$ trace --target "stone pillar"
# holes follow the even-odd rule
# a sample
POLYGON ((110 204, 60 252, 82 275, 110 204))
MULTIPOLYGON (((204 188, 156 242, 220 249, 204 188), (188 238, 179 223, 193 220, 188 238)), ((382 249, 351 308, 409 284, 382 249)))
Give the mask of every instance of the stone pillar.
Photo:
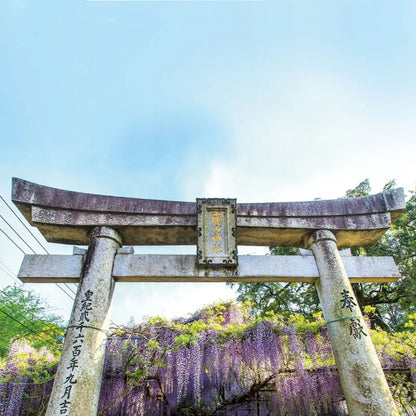
POLYGON ((111 301, 114 287, 114 281, 112 277, 113 260, 117 250, 121 245, 121 236, 114 230, 107 227, 97 227, 92 230, 90 243, 84 265, 82 279, 79 285, 66 335, 62 354, 59 362, 51 396, 48 405, 46 416, 96 416, 100 391, 102 374, 104 362, 111 301))
POLYGON ((305 239, 305 246, 311 249, 315 258, 320 277, 316 282, 316 286, 327 327, 349 413, 350 416, 391 416, 398 415, 393 399, 362 315, 337 248, 336 239, 333 233, 327 230, 320 230, 314 232, 305 239))

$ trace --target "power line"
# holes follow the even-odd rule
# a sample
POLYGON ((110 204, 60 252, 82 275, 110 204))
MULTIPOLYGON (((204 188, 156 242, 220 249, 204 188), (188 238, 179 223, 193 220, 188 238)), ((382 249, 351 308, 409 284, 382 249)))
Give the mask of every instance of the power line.
MULTIPOLYGON (((76 295, 76 293, 67 283, 63 283, 63 286, 64 284, 66 288, 74 295, 76 295)), ((74 299, 75 301, 75 299, 71 297, 73 301, 74 299)))
MULTIPOLYGON (((40 339, 46 342, 50 345, 50 341, 49 341, 42 336, 39 332, 22 323, 22 322, 10 315, 6 312, 0 308, 0 312, 4 313, 7 316, 12 319, 31 332, 35 335, 40 339)), ((16 313, 14 310, 7 305, 3 303, 1 305, 5 306, 14 313, 16 313)), ((51 340, 54 342, 57 341, 49 335, 45 333, 49 338, 51 340)), ((27 318, 23 317, 23 315, 19 314, 21 316, 27 321, 29 321, 27 318)))
POLYGON ((23 239, 20 235, 6 219, 1 215, 0 216, 0 217, 9 227, 22 242, 34 253, 32 254, 36 254, 35 250, 27 243, 25 239, 23 239))
MULTIPOLYGON (((63 283, 64 286, 74 295, 76 295, 76 293, 67 283, 63 283)), ((72 300, 76 300, 71 296, 70 296, 72 300)), ((58 283, 55 284, 59 287, 61 287, 58 284, 58 283)))
POLYGON ((0 307, 0 312, 2 312, 2 313, 28 330, 40 339, 46 342, 50 345, 50 343, 46 340, 38 333, 33 330, 9 314, 2 309, 0 307))
POLYGON ((15 276, 15 275, 0 259, 0 266, 7 275, 20 285, 24 284, 15 276))
MULTIPOLYGON (((7 273, 8 273, 13 277, 17 278, 16 274, 0 259, 0 264, 5 268, 7 273)), ((19 283, 21 283, 22 285, 22 283, 19 279, 19 283)))
MULTIPOLYGON (((74 301, 75 299, 67 292, 60 286, 58 285, 60 284, 56 283, 56 286, 63 292, 72 300, 74 301)), ((75 294, 74 291, 73 293, 75 294)), ((66 285, 65 283, 64 285, 66 285)))
MULTIPOLYGON (((19 249, 23 254, 27 254, 26 253, 10 236, 0 227, 0 231, 19 249)), ((57 287, 73 300, 74 300, 74 298, 60 286, 56 283, 57 287)), ((64 284, 75 296, 75 293, 72 288, 70 288, 65 282, 64 284)), ((14 233, 18 234, 17 232, 14 233)), ((22 239, 20 236, 19 237, 22 239)), ((33 249, 32 250, 33 252, 33 249)))
MULTIPOLYGON (((41 243, 14 211, 2 196, 0 194, 0 198, 9 209, 25 228, 30 234, 38 243, 42 247, 46 254, 50 254, 49 252, 41 243)), ((0 216, 3 220, 9 227, 30 250, 35 254, 37 253, 15 229, 1 214, 0 216)), ((0 227, 0 229, 13 244, 21 251, 26 254, 24 250, 3 230, 0 227)), ((76 295, 76 293, 66 282, 62 284, 74 295, 76 295)), ((73 300, 75 299, 70 295, 60 286, 56 283, 57 287, 73 300)))
POLYGON ((13 239, 0 227, 0 231, 17 247, 23 254, 27 254, 25 252, 13 239))
MULTIPOLYGON (((0 231, 19 249, 23 254, 27 254, 25 252, 12 238, 0 227, 0 231)), ((68 296, 69 296, 71 300, 74 300, 74 298, 60 286, 56 283, 56 286, 68 296)), ((68 287, 69 290, 74 294, 76 293, 72 290, 73 289, 68 287)), ((66 285, 65 283, 64 285, 66 285)))
POLYGON ((0 194, 0 198, 13 214, 25 228, 32 236, 44 250, 45 250, 46 254, 50 254, 46 248, 43 245, 31 231, 27 226, 19 217, 7 202, 0 194))
MULTIPOLYGON (((58 283, 55 283, 57 287, 67 295, 71 300, 75 300, 73 297, 60 286, 59 285, 58 283)), ((0 231, 7 236, 9 240, 10 240, 21 250, 23 254, 26 254, 4 231, 0 228, 0 231)), ((70 291, 75 295, 76 294, 71 288, 67 286, 70 291)), ((66 285, 65 282, 64 285, 66 285)))
MULTIPOLYGON (((19 312, 16 312, 11 306, 7 304, 3 298, 1 298, 2 304, 4 306, 8 308, 13 314, 18 315, 28 322, 30 322, 30 320, 19 312)), ((32 328, 32 333, 34 333, 38 334, 38 336, 43 338, 46 342, 47 341, 46 339, 42 337, 40 333, 32 328)), ((50 336, 50 335, 45 333, 45 335, 53 341, 55 342, 55 339, 50 336)), ((18 322, 22 325, 23 325, 19 320, 18 322)), ((0 292, 0 294, 4 294, 2 293, 0 292)), ((27 328, 29 327, 24 326, 27 328)))

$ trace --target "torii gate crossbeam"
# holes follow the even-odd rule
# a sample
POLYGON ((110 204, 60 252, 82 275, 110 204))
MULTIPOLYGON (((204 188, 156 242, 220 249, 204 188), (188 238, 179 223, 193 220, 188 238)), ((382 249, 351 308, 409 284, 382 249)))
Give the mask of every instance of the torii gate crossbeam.
POLYGON ((235 236, 239 245, 288 246, 310 249, 309 256, 238 256, 238 264, 231 268, 197 264, 196 256, 143 256, 133 254, 133 250, 121 245, 196 245, 198 238, 196 203, 147 200, 96 195, 60 190, 13 178, 12 199, 29 222, 38 228, 49 242, 88 245, 88 252, 77 249, 73 256, 52 256, 26 255, 18 275, 23 281, 42 282, 80 282, 46 415, 95 416, 97 411, 110 306, 115 281, 282 281, 315 282, 327 326, 350 416, 385 416, 398 415, 390 392, 351 286, 351 282, 377 282, 398 280, 399 273, 391 258, 378 258, 341 257, 338 249, 373 244, 388 230, 392 222, 405 208, 404 191, 397 189, 370 197, 324 201, 252 204, 237 204, 235 236))

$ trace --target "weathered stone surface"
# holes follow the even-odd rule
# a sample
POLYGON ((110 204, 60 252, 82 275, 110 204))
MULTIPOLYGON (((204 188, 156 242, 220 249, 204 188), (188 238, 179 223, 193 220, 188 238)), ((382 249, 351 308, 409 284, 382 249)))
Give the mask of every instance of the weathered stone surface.
POLYGON ((47 282, 60 283, 77 283, 80 281, 84 259, 83 255, 78 254, 72 255, 25 255, 18 273, 20 280, 26 283, 32 282, 33 283, 47 282), (37 274, 37 278, 33 276, 37 274))
POLYGON ((73 254, 76 255, 81 255, 81 256, 86 254, 87 253, 87 249, 74 246, 73 249, 73 254))
MULTIPOLYGON (((350 416, 394 416, 398 414, 380 363, 377 356, 360 309, 338 251, 334 234, 327 230, 313 232, 304 244, 313 251, 320 277, 316 282, 316 286, 327 327, 349 413, 350 416)), ((344 263, 349 258, 345 256, 344 263)))
MULTIPOLYGON (((89 231, 96 226, 110 226, 120 233, 126 245, 197 245, 196 217, 196 202, 159 201, 87 194, 50 188, 19 179, 13 178, 12 199, 31 224, 38 227, 48 241, 69 244, 89 245, 89 231)), ((305 233, 317 229, 331 229, 336 235, 339 248, 373 244, 378 240, 389 227, 391 223, 405 208, 404 192, 402 188, 364 198, 342 199, 324 201, 241 204, 237 204, 237 240, 239 245, 282 246, 302 246, 302 239, 305 233)))
MULTIPOLYGON (((314 282, 319 276, 315 260, 312 255, 300 256, 239 256, 238 266, 234 271, 226 267, 222 268, 197 267, 195 255, 132 255, 130 246, 119 250, 115 258, 112 276, 116 282, 233 282, 314 282)), ((77 283, 80 279, 82 268, 82 256, 48 255, 25 255, 18 276, 25 283, 47 283, 56 282, 77 283)), ((388 257, 345 257, 343 262, 351 283, 388 282, 396 280, 401 276, 392 258, 388 257)))
MULTIPOLYGON (((71 316, 50 399, 48 405, 46 416, 54 416, 64 414, 68 416, 96 416, 102 376, 109 319, 109 313, 114 286, 114 281, 111 275, 114 257, 121 244, 120 236, 115 231, 105 227, 98 227, 92 231, 91 242, 85 260, 82 279, 79 285, 71 316)), ((76 255, 71 257, 80 260, 81 255, 76 255)))

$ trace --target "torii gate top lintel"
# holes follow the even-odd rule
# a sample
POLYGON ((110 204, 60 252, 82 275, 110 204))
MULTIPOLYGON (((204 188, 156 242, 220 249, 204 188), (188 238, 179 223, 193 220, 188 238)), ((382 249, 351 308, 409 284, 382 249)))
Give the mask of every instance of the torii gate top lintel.
MULTIPOLYGON (((195 245, 197 241, 196 218, 196 202, 179 202, 108 196, 69 191, 44 186, 13 177, 12 199, 28 221, 39 229, 47 241, 68 244, 88 245, 90 241, 90 231, 97 226, 107 226, 116 229, 121 234, 124 245, 195 245)), ((237 204, 237 236, 239 245, 278 246, 302 246, 302 238, 309 231, 320 229, 328 229, 336 234, 338 247, 350 247, 374 244, 384 233, 405 208, 404 190, 399 188, 387 192, 360 198, 309 201, 305 202, 243 203, 237 204)))

